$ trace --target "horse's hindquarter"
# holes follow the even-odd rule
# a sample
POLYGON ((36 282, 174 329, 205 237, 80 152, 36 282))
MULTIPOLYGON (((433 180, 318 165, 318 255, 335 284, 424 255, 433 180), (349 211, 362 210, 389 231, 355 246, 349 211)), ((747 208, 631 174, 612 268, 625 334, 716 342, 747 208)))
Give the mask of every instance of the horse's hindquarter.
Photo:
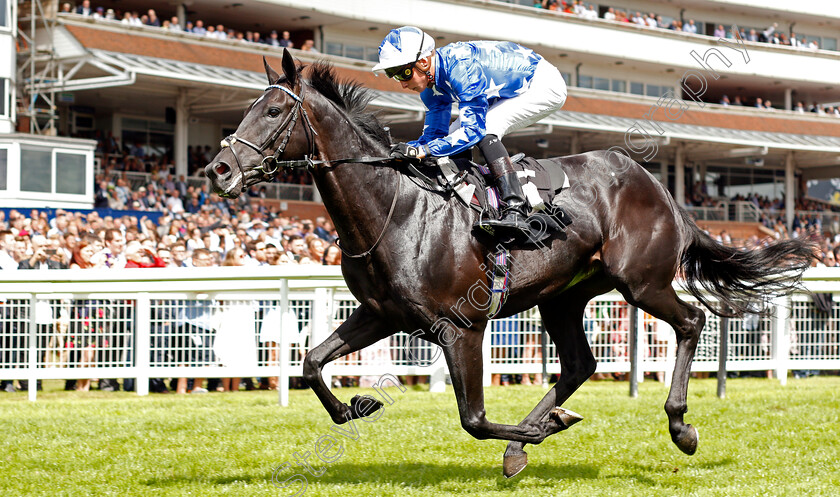
MULTIPOLYGON (((630 264, 635 264, 645 251, 645 246, 653 239, 669 241, 671 248, 680 242, 674 219, 674 207, 667 192, 638 164, 619 155, 597 151, 557 159, 570 181, 570 188, 562 192, 560 204, 572 220, 562 236, 553 238, 547 247, 513 251, 512 298, 513 308, 520 299, 527 303, 534 298, 541 301, 569 289, 575 284, 603 271, 612 277, 630 264)), ((648 259, 649 263, 676 267, 672 254, 667 254, 661 259, 648 259)))

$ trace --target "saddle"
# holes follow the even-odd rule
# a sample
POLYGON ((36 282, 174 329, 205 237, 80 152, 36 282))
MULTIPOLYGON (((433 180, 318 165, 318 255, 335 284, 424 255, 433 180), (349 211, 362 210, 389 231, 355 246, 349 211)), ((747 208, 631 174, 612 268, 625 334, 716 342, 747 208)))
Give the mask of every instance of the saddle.
MULTIPOLYGON (((561 232, 571 223, 571 219, 559 205, 559 193, 564 189, 569 187, 569 179, 563 171, 559 162, 551 159, 536 159, 518 154, 512 157, 513 166, 521 183, 526 200, 530 208, 528 222, 531 227, 531 233, 525 238, 499 239, 491 230, 475 229, 474 234, 478 237, 491 240, 491 245, 499 244, 509 248, 522 248, 536 245, 555 234, 561 232)), ((477 211, 483 220, 498 219, 501 211, 500 198, 489 169, 484 166, 465 159, 452 160, 446 157, 437 159, 435 167, 426 163, 421 169, 409 168, 411 173, 422 180, 432 189, 445 194, 453 193, 464 205, 477 211)))

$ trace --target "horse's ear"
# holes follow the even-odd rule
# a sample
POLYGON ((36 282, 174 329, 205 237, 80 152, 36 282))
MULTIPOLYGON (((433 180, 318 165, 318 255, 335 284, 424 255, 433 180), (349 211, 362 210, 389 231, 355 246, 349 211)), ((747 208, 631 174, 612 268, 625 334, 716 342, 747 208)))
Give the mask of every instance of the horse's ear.
POLYGON ((282 61, 282 68, 287 81, 293 89, 296 83, 297 73, 297 68, 294 59, 288 50, 289 49, 284 48, 283 52, 282 61))
POLYGON ((276 84, 280 77, 278 73, 269 65, 264 55, 263 60, 265 69, 269 84, 270 85, 276 84))

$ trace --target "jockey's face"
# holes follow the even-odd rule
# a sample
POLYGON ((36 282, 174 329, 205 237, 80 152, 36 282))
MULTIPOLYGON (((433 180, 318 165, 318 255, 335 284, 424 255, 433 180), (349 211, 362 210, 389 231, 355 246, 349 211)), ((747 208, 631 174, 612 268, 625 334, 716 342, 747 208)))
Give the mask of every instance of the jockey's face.
POLYGON ((426 73, 431 67, 431 56, 417 61, 412 76, 409 80, 400 82, 403 89, 408 89, 420 93, 430 86, 430 80, 426 73))

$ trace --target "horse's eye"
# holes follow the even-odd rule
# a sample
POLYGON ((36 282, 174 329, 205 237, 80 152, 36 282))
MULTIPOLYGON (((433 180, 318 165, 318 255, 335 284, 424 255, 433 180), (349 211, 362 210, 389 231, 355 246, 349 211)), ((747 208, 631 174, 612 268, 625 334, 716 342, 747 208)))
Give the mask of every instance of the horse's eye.
POLYGON ((270 117, 275 118, 279 116, 281 112, 279 108, 275 107, 273 107, 268 110, 267 115, 270 117))

